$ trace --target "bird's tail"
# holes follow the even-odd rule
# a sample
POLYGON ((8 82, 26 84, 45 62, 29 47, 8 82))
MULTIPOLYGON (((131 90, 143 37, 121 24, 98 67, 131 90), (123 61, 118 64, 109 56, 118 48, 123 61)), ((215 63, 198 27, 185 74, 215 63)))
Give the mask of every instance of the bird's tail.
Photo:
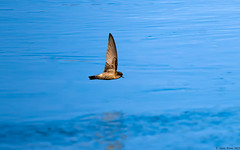
POLYGON ((89 79, 92 80, 97 79, 96 76, 89 76, 89 79))

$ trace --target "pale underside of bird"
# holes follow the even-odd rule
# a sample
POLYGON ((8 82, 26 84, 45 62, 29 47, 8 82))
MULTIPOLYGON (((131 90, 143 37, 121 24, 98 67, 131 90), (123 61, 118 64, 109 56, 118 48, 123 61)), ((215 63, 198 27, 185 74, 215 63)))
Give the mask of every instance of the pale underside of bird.
POLYGON ((123 74, 122 73, 122 72, 117 71, 118 62, 117 51, 114 39, 111 33, 109 33, 108 44, 106 56, 106 60, 104 72, 100 74, 92 76, 89 76, 90 81, 91 80, 96 79, 105 80, 109 80, 121 78, 123 74))

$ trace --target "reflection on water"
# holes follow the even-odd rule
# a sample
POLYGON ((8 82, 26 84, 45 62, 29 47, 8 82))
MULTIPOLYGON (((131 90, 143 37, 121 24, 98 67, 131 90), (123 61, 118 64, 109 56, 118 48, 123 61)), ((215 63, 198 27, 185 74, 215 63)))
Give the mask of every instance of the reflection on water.
POLYGON ((184 149, 193 147, 196 149, 206 148, 211 149, 217 146, 226 145, 230 140, 232 145, 237 144, 240 139, 238 128, 238 126, 232 126, 233 124, 238 125, 240 124, 239 119, 240 108, 230 108, 232 109, 218 110, 205 109, 191 110, 180 112, 173 111, 158 115, 129 115, 117 112, 113 113, 92 114, 80 116, 70 120, 46 121, 34 121, 8 124, 4 123, 0 124, 1 129, 0 134, 0 147, 4 148, 27 149, 40 149, 44 147, 46 149, 53 149, 59 147, 71 149, 102 149, 109 150, 132 149, 143 149, 147 148, 152 149, 156 149, 160 147, 164 149, 184 149), (169 140, 181 143, 169 145, 169 140), (148 140, 152 140, 153 144, 147 144, 148 140), (14 146, 10 145, 14 142, 14 146))
POLYGON ((123 114, 119 113, 106 113, 102 115, 101 120, 102 121, 103 121, 105 125, 103 126, 102 127, 100 133, 96 133, 96 134, 99 138, 98 144, 99 142, 102 146, 102 144, 107 145, 105 149, 108 150, 117 150, 122 149, 123 145, 123 142, 126 137, 124 134, 123 128, 124 128, 123 122, 121 121, 123 117, 123 114))

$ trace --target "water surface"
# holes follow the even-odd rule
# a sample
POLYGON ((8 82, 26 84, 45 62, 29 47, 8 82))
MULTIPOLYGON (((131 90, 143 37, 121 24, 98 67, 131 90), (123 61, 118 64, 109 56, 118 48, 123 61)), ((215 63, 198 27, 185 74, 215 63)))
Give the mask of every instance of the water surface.
POLYGON ((239 134, 239 99, 240 71, 239 66, 240 2, 234 0, 226 1, 220 0, 200 1, 175 0, 165 1, 109 1, 102 2, 93 0, 67 1, 44 0, 38 1, 0 1, 0 125, 3 129, 0 133, 0 145, 1 149, 114 149, 202 149, 214 149, 218 146, 238 146, 239 134), (118 51, 119 63, 118 70, 123 72, 125 78, 117 80, 105 81, 89 81, 88 76, 100 73, 104 70, 108 33, 112 33, 115 39, 118 51))

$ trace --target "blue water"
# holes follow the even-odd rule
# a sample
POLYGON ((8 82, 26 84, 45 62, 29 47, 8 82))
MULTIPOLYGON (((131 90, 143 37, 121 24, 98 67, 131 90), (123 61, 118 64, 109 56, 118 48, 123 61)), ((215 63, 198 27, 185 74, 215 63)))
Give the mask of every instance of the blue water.
POLYGON ((146 150, 173 149, 216 149, 216 147, 239 147, 240 133, 240 105, 240 96, 239 92, 240 78, 240 44, 239 40, 240 30, 240 1, 232 0, 227 1, 217 0, 204 1, 200 0, 192 1, 185 0, 141 1, 115 1, 73 0, 66 1, 48 0, 33 1, 1 0, 0 6, 0 146, 2 150, 19 149, 23 150, 34 149, 40 150, 45 149, 53 150, 64 149, 93 150, 100 149, 133 150, 142 149, 146 150), (87 76, 98 74, 104 70, 107 42, 109 33, 113 34, 117 45, 119 65, 117 69, 123 73, 125 78, 108 81, 89 80, 87 76))

